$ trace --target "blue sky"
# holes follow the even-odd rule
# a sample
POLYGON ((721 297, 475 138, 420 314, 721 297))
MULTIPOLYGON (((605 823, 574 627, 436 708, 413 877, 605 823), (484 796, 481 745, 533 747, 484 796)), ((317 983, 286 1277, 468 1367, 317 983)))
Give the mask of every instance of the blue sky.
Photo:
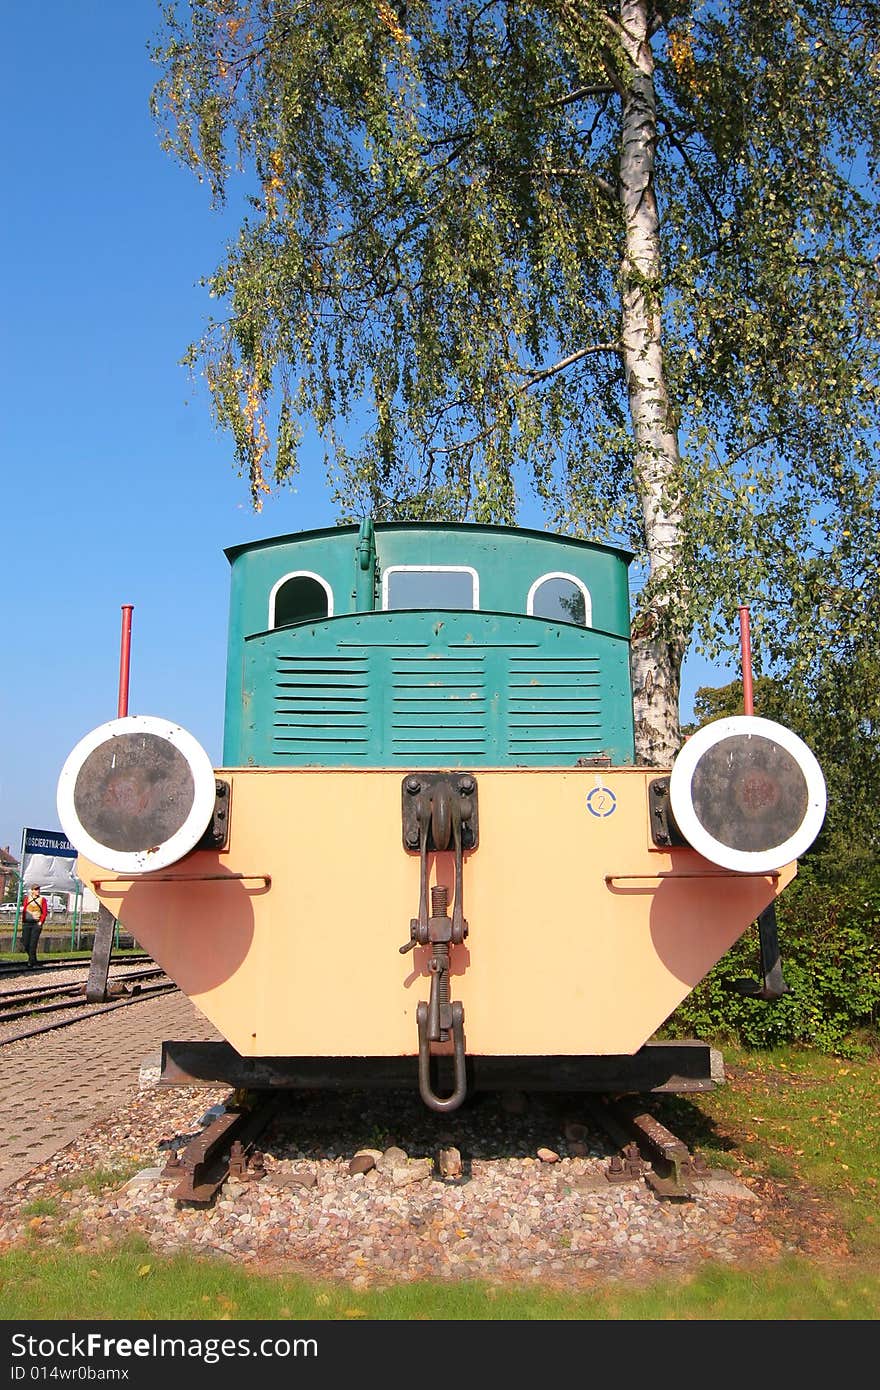
MULTIPOLYGON (((155 0, 46 0, 6 9, 2 89, 6 198, 1 234, 2 295, 0 453, 3 538, 0 547, 6 667, 0 700, 0 844, 18 855, 23 827, 57 829, 56 784, 66 756, 83 735, 117 714, 122 605, 133 604, 129 711, 172 718, 194 734, 217 766, 221 752, 229 573, 223 547, 336 521, 318 457, 316 471, 254 513, 225 437, 213 430, 204 393, 178 362, 209 314, 209 300, 197 281, 218 262, 230 224, 211 211, 207 190, 162 152, 147 103, 156 74, 147 54, 159 14, 155 0)), ((695 687, 725 679, 695 657, 686 662, 683 707, 687 714, 695 687)))

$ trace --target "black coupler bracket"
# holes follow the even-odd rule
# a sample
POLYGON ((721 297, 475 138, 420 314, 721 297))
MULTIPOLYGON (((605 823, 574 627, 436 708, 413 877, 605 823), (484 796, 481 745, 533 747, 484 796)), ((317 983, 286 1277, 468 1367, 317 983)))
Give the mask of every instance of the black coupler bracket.
POLYGON ((402 823, 404 848, 413 853, 423 849, 432 852, 441 852, 454 848, 456 820, 460 826, 461 847, 465 852, 477 848, 479 837, 478 799, 476 778, 470 773, 450 773, 418 772, 404 777, 402 787, 402 823))
POLYGON ((404 954, 418 945, 431 947, 430 969, 431 985, 429 1002, 418 1003, 417 1016, 419 1043, 419 1089, 426 1106, 441 1113, 458 1108, 467 1093, 463 1005, 450 999, 450 948, 461 944, 468 935, 468 925, 463 914, 463 853, 478 846, 477 780, 471 773, 414 773, 405 776, 402 786, 403 845, 407 851, 420 854, 420 887, 418 916, 411 919, 409 940, 399 949, 404 954), (453 1043, 455 1083, 452 1093, 446 1097, 438 1096, 430 1079, 432 1044, 453 1043), (448 851, 454 854, 454 900, 451 918, 447 913, 448 888, 436 884, 431 890, 431 914, 428 910, 428 854, 448 851))

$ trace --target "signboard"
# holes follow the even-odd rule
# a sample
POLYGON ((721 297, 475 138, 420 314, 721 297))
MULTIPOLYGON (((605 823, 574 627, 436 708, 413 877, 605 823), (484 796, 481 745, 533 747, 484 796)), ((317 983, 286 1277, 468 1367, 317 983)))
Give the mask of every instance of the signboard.
POLYGON ((78 882, 75 871, 77 851, 62 831, 27 828, 23 830, 22 854, 22 884, 24 889, 36 883, 43 892, 77 893, 78 882))
POLYGON ((64 834, 60 831, 52 831, 31 829, 25 828, 24 832, 23 854, 50 855, 54 857, 76 857, 77 851, 64 834))

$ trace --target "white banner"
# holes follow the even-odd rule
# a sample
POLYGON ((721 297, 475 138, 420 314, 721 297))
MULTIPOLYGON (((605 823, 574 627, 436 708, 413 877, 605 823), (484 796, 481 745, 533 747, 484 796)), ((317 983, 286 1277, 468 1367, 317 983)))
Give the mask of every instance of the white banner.
POLYGON ((25 854, 23 858, 22 871, 22 881, 25 895, 28 888, 37 884, 43 893, 50 892, 74 893, 77 891, 76 860, 65 856, 54 856, 46 854, 25 854))
POLYGON ((24 828, 22 842, 22 900, 30 887, 37 885, 44 892, 74 893, 78 883, 75 872, 77 852, 63 832, 51 829, 24 828))

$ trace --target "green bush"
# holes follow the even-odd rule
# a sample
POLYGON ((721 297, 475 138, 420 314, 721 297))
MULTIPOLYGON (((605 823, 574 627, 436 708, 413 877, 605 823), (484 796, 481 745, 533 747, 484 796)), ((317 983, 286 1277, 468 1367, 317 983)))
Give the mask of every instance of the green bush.
POLYGON ((664 1037, 696 1036, 736 1042, 747 1047, 766 1047, 801 1042, 840 1056, 853 1056, 875 1046, 880 1004, 880 876, 846 889, 812 881, 808 870, 778 898, 777 915, 784 978, 789 991, 773 1003, 744 996, 734 989, 734 980, 761 977, 757 926, 753 926, 682 1003, 661 1031, 664 1037))

